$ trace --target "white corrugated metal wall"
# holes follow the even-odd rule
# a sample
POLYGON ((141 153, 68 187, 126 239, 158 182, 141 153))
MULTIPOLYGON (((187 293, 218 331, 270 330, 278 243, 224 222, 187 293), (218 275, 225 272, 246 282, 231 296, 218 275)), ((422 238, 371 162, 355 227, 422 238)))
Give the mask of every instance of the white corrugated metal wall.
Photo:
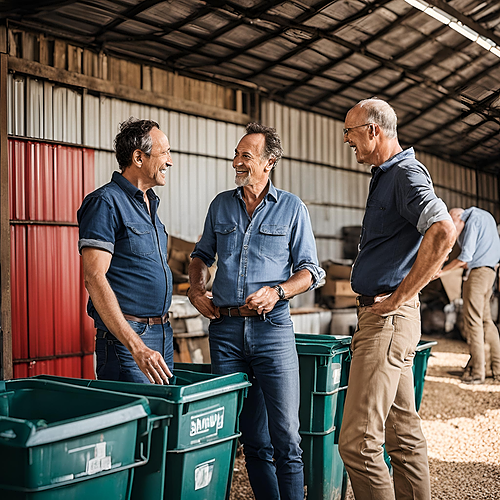
MULTIPOLYGON (((370 177, 368 168, 357 163, 351 149, 343 143, 342 122, 308 112, 296 110, 265 99, 262 103, 262 122, 276 128, 281 135, 284 148, 284 158, 276 169, 273 180, 278 187, 291 191, 300 196, 308 206, 317 240, 319 260, 343 258, 341 235, 342 226, 360 225, 364 211, 370 177)), ((449 208, 477 206, 490 211, 500 223, 500 207, 498 201, 498 179, 492 175, 471 170, 428 154, 419 152, 417 147, 416 156, 428 169, 433 179, 437 195, 442 198, 449 208)))
MULTIPOLYGON (((96 149, 95 171, 96 187, 109 181, 112 172, 117 167, 112 149, 119 123, 131 116, 156 119, 167 134, 173 151, 174 167, 169 171, 167 186, 156 190, 161 198, 160 215, 170 234, 195 242, 200 234, 208 205, 217 193, 234 186, 231 162, 235 145, 245 130, 242 126, 110 98, 96 96, 26 76, 10 74, 8 88, 8 133, 15 136, 30 137, 87 146, 96 149)), ((361 225, 370 177, 367 168, 357 163, 351 149, 343 143, 342 122, 319 115, 290 108, 268 100, 262 100, 261 123, 275 127, 282 138, 285 156, 273 173, 273 181, 277 187, 296 193, 308 206, 316 236, 320 260, 343 258, 341 227, 361 225)), ((490 211, 500 220, 497 178, 492 175, 476 172, 417 151, 419 159, 427 166, 433 178, 437 193, 450 207, 475 205, 490 211)))
POLYGON ((310 213, 313 227, 317 239, 318 255, 320 260, 343 258, 342 239, 342 227, 361 225, 370 177, 368 168, 357 163, 351 149, 343 143, 342 122, 308 112, 296 110, 267 100, 262 102, 262 122, 276 128, 282 139, 285 157, 275 170, 273 180, 278 187, 295 193, 307 204, 310 213))
POLYGON ((160 216, 170 234, 193 242, 197 240, 201 232, 208 205, 218 192, 234 187, 234 173, 231 164, 235 145, 244 132, 242 126, 128 102, 117 99, 100 97, 19 75, 9 74, 9 88, 8 131, 9 135, 51 140, 95 148, 95 179, 97 187, 109 181, 113 171, 118 168, 113 151, 113 140, 118 130, 118 124, 131 116, 156 120, 168 136, 173 152, 174 165, 167 174, 167 185, 156 190, 161 199, 160 216))

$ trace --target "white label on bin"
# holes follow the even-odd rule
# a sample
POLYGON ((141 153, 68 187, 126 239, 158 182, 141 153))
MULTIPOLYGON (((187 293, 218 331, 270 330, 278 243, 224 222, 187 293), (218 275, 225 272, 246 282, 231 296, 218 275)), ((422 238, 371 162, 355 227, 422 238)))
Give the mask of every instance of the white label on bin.
POLYGON ((87 474, 91 475, 97 473, 101 471, 101 459, 99 458, 94 458, 89 460, 88 459, 86 470, 87 474))
POLYGON ((191 416, 190 435, 192 437, 196 437, 200 439, 216 436, 218 435, 218 430, 223 428, 224 424, 224 407, 220 407, 215 409, 191 416))
MULTIPOLYGON (((107 470, 111 469, 112 465, 111 456, 106 456, 106 442, 101 442, 93 445, 94 451, 93 456, 95 457, 87 459, 86 472, 88 475, 95 474, 103 470, 107 470)), ((73 452, 74 450, 69 451, 73 452)))
POLYGON ((215 465, 215 459, 211 460, 198 465, 194 470, 195 480, 195 491, 206 487, 210 484, 212 478, 214 465, 215 465))
POLYGON ((339 364, 333 364, 332 366, 333 370, 332 372, 333 384, 340 384, 341 376, 341 365, 339 364))
POLYGON ((97 443, 95 446, 95 458, 102 458, 106 457, 106 442, 100 442, 102 443, 97 443))

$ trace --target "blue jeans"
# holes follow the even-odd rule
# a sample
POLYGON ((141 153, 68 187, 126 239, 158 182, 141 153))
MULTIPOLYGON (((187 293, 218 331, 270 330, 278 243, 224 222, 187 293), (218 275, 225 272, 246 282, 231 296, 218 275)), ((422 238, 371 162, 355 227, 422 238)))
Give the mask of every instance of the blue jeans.
POLYGON ((300 401, 299 370, 293 327, 288 307, 282 307, 269 313, 264 321, 259 317, 231 317, 223 316, 210 322, 209 332, 212 372, 219 374, 227 374, 235 372, 247 373, 252 384, 245 400, 240 418, 241 440, 243 444, 249 479, 256 499, 304 500, 303 464, 300 443, 298 410, 300 401))
MULTIPOLYGON (((99 380, 109 380, 144 383, 151 383, 146 376, 139 368, 128 349, 109 332, 98 329, 96 337, 96 375, 99 380)), ((129 325, 141 338, 146 346, 163 354, 164 359, 169 369, 173 371, 173 332, 169 322, 165 324, 151 325, 132 321, 128 321, 129 325)))

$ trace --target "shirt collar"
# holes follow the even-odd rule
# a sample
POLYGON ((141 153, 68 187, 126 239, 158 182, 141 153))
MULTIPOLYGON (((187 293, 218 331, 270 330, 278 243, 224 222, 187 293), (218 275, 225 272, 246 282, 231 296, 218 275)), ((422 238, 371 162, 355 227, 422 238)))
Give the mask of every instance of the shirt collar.
POLYGON ((372 167, 372 172, 376 171, 377 168, 384 172, 385 172, 402 160, 409 158, 415 158, 415 155, 413 147, 411 147, 398 153, 390 158, 385 162, 378 167, 372 167))
MULTIPOLYGON (((264 198, 273 198, 275 202, 276 201, 278 200, 277 193, 277 191, 271 180, 269 178, 269 189, 264 198)), ((243 200, 243 187, 238 187, 233 191, 233 196, 236 196, 243 200)))
MULTIPOLYGON (((143 192, 134 185, 129 181, 119 172, 115 171, 112 175, 112 181, 118 184, 120 188, 132 198, 135 198, 142 202, 144 201, 143 196, 143 192)), ((159 199, 153 189, 149 189, 145 192, 150 200, 159 200, 159 199)))

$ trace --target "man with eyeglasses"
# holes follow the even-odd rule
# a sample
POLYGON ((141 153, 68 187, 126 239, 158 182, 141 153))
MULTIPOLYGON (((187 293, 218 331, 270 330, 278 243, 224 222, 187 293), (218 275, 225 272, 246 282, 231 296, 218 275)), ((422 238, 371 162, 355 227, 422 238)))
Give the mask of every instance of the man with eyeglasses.
POLYGON ((172 165, 169 140, 155 121, 131 118, 120 125, 120 130, 115 139, 115 153, 121 172, 114 172, 111 181, 88 195, 84 200, 77 214, 79 226, 79 250, 82 256, 85 285, 90 295, 87 308, 88 313, 93 319, 97 330, 96 341, 96 372, 98 379, 148 383, 167 384, 173 367, 173 332, 167 317, 172 295, 172 275, 167 262, 167 233, 157 214, 159 199, 151 188, 165 185, 167 169, 172 165))
POLYGON ((356 499, 398 500, 407 499, 430 500, 430 484, 426 444, 415 407, 412 368, 416 347, 420 338, 420 316, 418 294, 440 268, 456 239, 456 231, 445 204, 435 195, 429 173, 415 157, 413 147, 403 151, 398 141, 396 112, 383 100, 373 98, 358 102, 346 115, 343 141, 353 148, 357 161, 372 166, 372 177, 363 221, 359 253, 353 266, 350 285, 357 294, 358 325, 352 339, 352 359, 339 445, 339 450, 348 472, 356 499), (393 468, 394 488, 384 458, 384 442, 393 468))

